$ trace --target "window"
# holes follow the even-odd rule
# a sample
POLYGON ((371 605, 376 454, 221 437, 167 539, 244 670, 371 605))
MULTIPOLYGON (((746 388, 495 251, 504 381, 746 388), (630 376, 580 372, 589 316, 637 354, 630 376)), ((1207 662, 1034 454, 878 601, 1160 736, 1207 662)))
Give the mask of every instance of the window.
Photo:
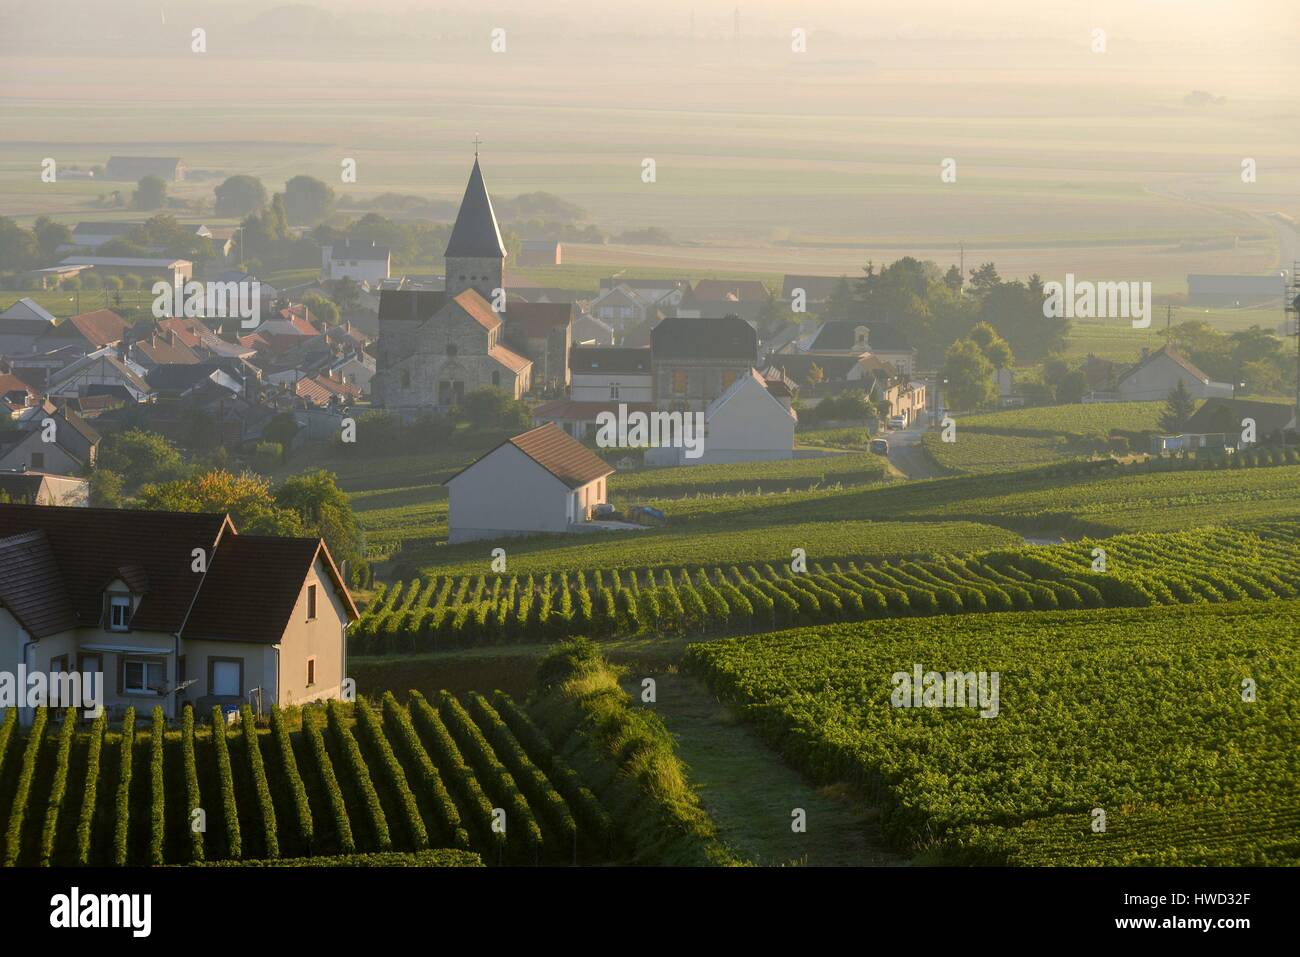
POLYGON ((611 382, 609 386, 610 392, 610 400, 616 400, 619 398, 619 383, 615 382, 611 382))
POLYGON ((102 673, 103 669, 103 659, 101 654, 80 654, 78 658, 78 671, 82 673, 102 673))
POLYGON ((44 469, 44 453, 39 453, 33 452, 31 455, 30 469, 38 471, 44 469))
POLYGON ((306 686, 311 687, 315 685, 316 681, 316 657, 309 657, 307 660, 307 675, 306 686))
POLYGON ((311 584, 307 586, 307 618, 309 621, 317 619, 317 584, 311 584))
POLYGON ((688 374, 686 370, 674 370, 672 373, 672 391, 676 394, 683 394, 687 391, 688 385, 688 374))
POLYGON ((458 355, 458 346, 454 343, 448 343, 446 350, 446 355, 450 357, 454 357, 458 355))
POLYGON ((112 595, 109 600, 110 604, 109 611, 109 625, 111 631, 128 631, 131 615, 131 598, 127 595, 112 595))
POLYGON ((243 660, 235 658, 221 658, 209 657, 208 662, 209 694, 213 696, 232 697, 243 697, 243 660))
POLYGON ((163 661, 154 659, 128 658, 123 663, 123 693, 129 695, 138 695, 161 694, 165 682, 165 665, 163 661))

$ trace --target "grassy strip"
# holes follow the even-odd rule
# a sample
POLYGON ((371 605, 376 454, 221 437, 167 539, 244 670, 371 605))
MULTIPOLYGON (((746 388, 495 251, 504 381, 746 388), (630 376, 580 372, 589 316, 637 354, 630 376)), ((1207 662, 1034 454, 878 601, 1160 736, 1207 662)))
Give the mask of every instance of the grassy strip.
POLYGON ((127 863, 130 810, 130 787, 132 775, 135 728, 135 707, 127 707, 123 721, 123 729, 119 753, 119 778, 115 801, 114 831, 113 846, 114 862, 116 866, 123 866, 127 863))
POLYGON ((21 836, 32 784, 48 719, 48 708, 37 708, 33 724, 29 732, 20 767, 17 789, 14 798, 7 829, 4 866, 15 866, 21 847, 21 836))
POLYGON ((205 866, 230 867, 451 867, 483 867, 482 859, 476 854, 462 849, 432 849, 412 853, 392 852, 281 859, 213 862, 205 866))
POLYGON ((618 672, 603 659, 590 641, 581 639, 565 643, 546 656, 538 668, 539 691, 532 711, 541 728, 592 785, 612 815, 636 862, 677 865, 734 865, 741 862, 720 842, 714 825, 687 780, 685 766, 677 756, 672 735, 655 715, 631 708, 629 696, 619 687, 618 672))

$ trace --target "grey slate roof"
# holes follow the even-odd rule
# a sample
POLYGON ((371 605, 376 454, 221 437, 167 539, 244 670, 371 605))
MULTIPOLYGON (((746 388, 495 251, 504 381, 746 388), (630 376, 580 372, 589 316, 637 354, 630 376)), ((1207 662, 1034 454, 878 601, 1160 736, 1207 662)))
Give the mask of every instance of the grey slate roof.
POLYGON ((651 330, 651 344, 655 361, 667 358, 702 359, 717 358, 744 359, 753 364, 758 358, 757 334, 749 323, 739 318, 673 318, 664 318, 651 330))
POLYGON ((479 163, 476 158, 445 253, 446 257, 458 258, 462 257, 505 258, 506 253, 490 198, 484 182, 479 163))

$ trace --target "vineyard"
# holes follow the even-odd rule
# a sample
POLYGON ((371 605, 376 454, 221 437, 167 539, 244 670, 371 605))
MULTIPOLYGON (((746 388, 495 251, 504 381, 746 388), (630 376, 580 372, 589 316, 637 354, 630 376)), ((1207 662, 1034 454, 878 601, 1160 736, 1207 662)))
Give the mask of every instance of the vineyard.
POLYGON ((621 848, 611 818, 599 800, 510 696, 469 694, 462 700, 443 692, 431 701, 412 691, 407 706, 387 692, 381 700, 271 711, 269 727, 260 727, 246 705, 236 725, 227 728, 218 711, 201 724, 187 707, 177 725, 167 726, 160 707, 145 721, 129 710, 120 726, 110 727, 106 717, 79 723, 74 712, 37 711, 31 729, 18 730, 14 708, 0 726, 0 825, 5 865, 138 865, 283 860, 380 854, 417 854, 441 848, 474 853, 444 856, 454 864, 481 859, 488 864, 598 863, 610 860, 621 848))
POLYGON ((382 586, 350 634, 350 654, 406 653, 480 644, 554 641, 573 635, 602 638, 643 636, 699 637, 841 621, 949 614, 1118 607, 1296 597, 1300 569, 1300 534, 1294 524, 1274 523, 1247 529, 1212 527, 1181 533, 1131 535, 1045 547, 1019 547, 874 562, 810 555, 806 572, 794 573, 787 561, 537 574, 439 576, 382 586))
POLYGON ((1274 601, 1105 611, 1032 613, 810 628, 690 646, 686 662, 723 699, 733 703, 785 757, 819 783, 850 781, 882 806, 884 833, 899 847, 948 863, 1187 865, 1288 864, 1300 856, 1300 720, 1300 640, 1295 629, 1300 601, 1274 601), (892 707, 893 674, 912 672, 917 663, 935 671, 996 672, 1000 677, 998 714, 986 720, 974 708, 892 707))

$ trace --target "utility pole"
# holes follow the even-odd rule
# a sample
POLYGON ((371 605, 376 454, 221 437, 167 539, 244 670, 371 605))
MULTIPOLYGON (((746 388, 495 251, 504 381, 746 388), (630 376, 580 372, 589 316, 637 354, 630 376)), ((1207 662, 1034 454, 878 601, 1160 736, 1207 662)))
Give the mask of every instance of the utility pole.
POLYGON ((1167 305, 1166 310, 1166 325, 1165 329, 1167 333, 1170 329, 1173 310, 1173 305, 1167 305))

